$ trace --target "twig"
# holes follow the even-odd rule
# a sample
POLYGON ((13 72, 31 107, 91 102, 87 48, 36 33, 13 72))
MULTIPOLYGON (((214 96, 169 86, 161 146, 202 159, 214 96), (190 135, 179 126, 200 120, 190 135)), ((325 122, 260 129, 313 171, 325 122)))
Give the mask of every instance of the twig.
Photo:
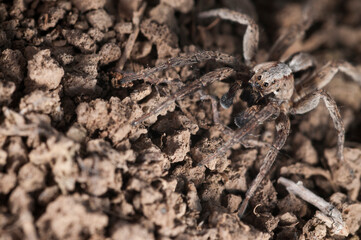
POLYGON ((139 25, 147 5, 145 1, 143 3, 138 10, 134 12, 133 16, 132 21, 135 27, 133 32, 129 37, 127 41, 126 45, 124 49, 124 52, 119 60, 116 65, 116 70, 119 71, 123 70, 125 64, 128 58, 129 58, 134 45, 139 33, 140 29, 139 25))
POLYGON ((334 206, 320 197, 315 194, 303 186, 302 182, 299 181, 297 184, 290 180, 282 177, 278 178, 278 183, 279 183, 285 186, 288 192, 293 194, 299 197, 305 201, 313 205, 319 209, 322 213, 316 215, 320 220, 324 221, 326 225, 331 228, 332 232, 335 234, 347 236, 349 232, 347 227, 342 218, 341 212, 334 206))

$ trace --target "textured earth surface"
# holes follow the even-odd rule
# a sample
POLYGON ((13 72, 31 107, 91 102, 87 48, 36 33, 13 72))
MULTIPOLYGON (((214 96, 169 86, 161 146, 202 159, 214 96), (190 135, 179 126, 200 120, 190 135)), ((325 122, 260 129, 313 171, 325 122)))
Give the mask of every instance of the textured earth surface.
MULTIPOLYGON (((198 12, 222 7, 249 14, 259 24, 260 42, 256 60, 262 63, 275 40, 289 28, 302 21, 302 11, 305 1, 221 0, 150 0, 96 0, 46 1, 14 0, 0 3, 0 239, 233 239, 345 239, 319 215, 317 208, 288 192, 276 180, 282 176, 297 182, 302 181, 304 186, 336 207, 341 213, 350 239, 358 239, 361 234, 361 197, 360 193, 361 161, 361 86, 342 74, 337 74, 326 89, 338 104, 346 128, 345 159, 347 164, 338 162, 335 157, 336 133, 326 108, 323 103, 310 113, 291 118, 291 133, 284 147, 279 153, 275 164, 252 200, 242 220, 237 219, 237 210, 249 185, 256 175, 269 146, 247 148, 238 144, 207 166, 198 164, 231 137, 213 120, 212 103, 220 112, 220 121, 234 130, 233 117, 247 107, 237 94, 234 106, 223 110, 216 101, 230 88, 231 81, 217 82, 178 101, 174 101, 159 113, 154 114, 143 123, 133 126, 131 122, 149 112, 179 89, 220 66, 213 62, 169 69, 119 88, 112 87, 110 73, 117 69, 128 73, 137 72, 164 62, 169 58, 205 50, 215 50, 242 58, 242 40, 246 26, 215 19, 204 21, 197 18, 198 12)), ((316 0, 314 5, 317 15, 311 28, 287 50, 282 59, 298 51, 305 51, 313 55, 321 66, 330 60, 345 60, 357 67, 361 65, 361 2, 357 0, 316 0)), ((250 135, 248 140, 272 143, 275 136, 275 123, 269 120, 250 135)))

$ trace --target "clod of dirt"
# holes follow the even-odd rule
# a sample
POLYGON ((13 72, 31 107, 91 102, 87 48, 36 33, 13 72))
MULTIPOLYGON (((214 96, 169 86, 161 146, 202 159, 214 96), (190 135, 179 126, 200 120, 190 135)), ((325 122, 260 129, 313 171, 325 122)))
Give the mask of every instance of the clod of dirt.
POLYGON ((9 194, 12 189, 16 186, 17 181, 17 177, 15 173, 7 173, 9 174, 4 173, 0 173, 0 179, 1 177, 0 186, 0 193, 3 194, 9 194))
POLYGON ((85 141, 87 136, 87 130, 83 127, 81 126, 77 123, 73 124, 68 130, 66 134, 67 137, 77 142, 81 143, 85 141))
POLYGON ((328 171, 318 167, 313 167, 307 164, 300 163, 296 163, 291 165, 282 167, 280 170, 280 174, 282 175, 286 175, 293 174, 302 175, 307 179, 311 177, 312 176, 322 176, 326 179, 330 181, 332 180, 331 175, 328 171))
POLYGON ((148 138, 143 135, 135 142, 134 149, 139 155, 137 162, 143 163, 139 165, 129 166, 129 173, 134 176, 145 181, 151 181, 167 174, 170 167, 170 162, 166 154, 161 151, 156 145, 152 143, 151 139, 148 138))
POLYGON ((199 213, 202 211, 202 207, 200 201, 197 191, 196 187, 195 186, 192 182, 187 185, 187 205, 189 209, 195 212, 199 213))
POLYGON ((45 185, 45 176, 46 172, 42 170, 38 167, 31 163, 26 163, 28 164, 23 165, 20 170, 18 174, 19 184, 26 192, 31 192, 42 189, 45 185))
POLYGON ((90 77, 84 77, 80 75, 76 74, 67 73, 64 78, 63 84, 64 86, 64 90, 65 94, 71 97, 82 95, 85 96, 95 96, 99 95, 101 90, 97 84, 97 79, 90 77))
POLYGON ((127 135, 131 139, 137 139, 141 133, 145 133, 145 129, 134 127, 130 123, 143 114, 139 107, 131 101, 129 97, 123 99, 121 102, 119 98, 113 97, 107 102, 103 100, 97 99, 88 103, 80 103, 76 111, 78 116, 78 122, 86 128, 91 133, 97 130, 103 131, 104 135, 108 135, 112 140, 116 144, 123 140, 127 135), (108 127, 108 131, 104 131, 108 127))
POLYGON ((305 114, 299 126, 300 131, 307 137, 311 140, 324 141, 324 146, 334 146, 336 143, 337 135, 327 109, 322 103, 317 108, 312 111, 312 113, 305 114))
POLYGON ((133 13, 137 11, 142 3, 142 0, 119 0, 118 3, 118 9, 119 15, 125 18, 130 19, 133 17, 133 13))
POLYGON ((216 215, 219 211, 224 212, 225 212, 225 210, 222 206, 221 202, 222 198, 222 193, 224 193, 225 188, 222 182, 223 179, 218 175, 212 175, 207 178, 202 187, 203 188, 201 194, 200 192, 200 197, 201 201, 206 202, 207 202, 208 207, 207 211, 216 215))
POLYGON ((186 130, 183 131, 178 131, 174 134, 166 137, 164 152, 169 155, 168 156, 172 163, 183 161, 183 160, 186 155, 190 150, 190 132, 186 130))
POLYGON ((290 194, 288 195, 277 203, 278 209, 280 210, 281 214, 284 213, 291 213, 301 218, 305 216, 308 208, 306 203, 292 194, 290 194))
POLYGON ((16 85, 20 85, 21 80, 22 82, 25 74, 26 65, 26 61, 22 53, 18 50, 7 49, 3 51, 2 52, 0 58, 0 69, 3 74, 10 80, 15 82, 16 85))
POLYGON ((234 213, 239 210, 238 209, 242 201, 242 197, 234 194, 228 194, 226 197, 227 204, 227 208, 230 212, 234 213))
POLYGON ((8 17, 8 13, 6 7, 7 6, 3 3, 1 3, 0 6, 0 21, 2 22, 8 17))
POLYGON ((120 191, 123 183, 122 176, 120 169, 127 173, 128 170, 127 163, 135 160, 134 152, 130 149, 128 149, 122 152, 119 152, 112 148, 109 143, 99 139, 88 141, 87 148, 89 157, 79 160, 81 163, 81 175, 77 181, 84 184, 86 191, 96 196, 99 196, 111 189, 115 191, 120 191))
POLYGON ((144 215, 158 226, 160 227, 160 234, 171 237, 178 235, 186 229, 186 225, 181 223, 180 218, 185 214, 186 210, 186 205, 183 201, 182 196, 178 193, 174 192, 175 184, 170 183, 169 187, 166 184, 164 190, 167 197, 165 202, 150 204, 142 205, 144 215), (173 190, 168 188, 173 185, 173 190))
POLYGON ((165 24, 173 30, 175 31, 178 29, 177 22, 175 15, 175 9, 167 4, 161 3, 160 4, 150 10, 149 14, 151 19, 155 21, 160 24, 165 24))
POLYGON ((152 124, 152 130, 156 131, 160 133, 165 133, 169 132, 172 133, 173 131, 187 129, 192 135, 196 134, 199 129, 199 126, 188 118, 188 117, 182 114, 172 112, 166 118, 162 118, 157 121, 153 126, 152 124))
POLYGON ((82 12, 84 12, 90 10, 96 9, 103 8, 106 2, 106 0, 72 0, 71 2, 82 12))
POLYGON ((356 82, 352 81, 348 81, 343 77, 335 77, 326 88, 330 93, 333 98, 338 102, 339 102, 339 106, 345 105, 351 107, 353 110, 358 111, 361 107, 361 90, 356 82))
POLYGON ((174 32, 169 29, 169 27, 163 24, 159 24, 150 20, 151 19, 147 19, 141 22, 140 28, 141 32, 154 44, 157 46, 157 50, 158 56, 161 59, 168 57, 172 57, 176 56, 179 52, 178 43, 178 37, 174 32))
POLYGON ((178 11, 183 12, 181 13, 186 13, 190 11, 193 7, 194 3, 194 0, 161 0, 161 3, 164 3, 169 5, 178 11))
POLYGON ((47 50, 42 50, 35 54, 32 59, 28 61, 28 77, 25 82, 25 85, 29 88, 45 88, 49 90, 56 89, 59 85, 61 80, 64 75, 64 71, 62 67, 60 67, 58 63, 50 56, 51 53, 49 49, 45 49, 47 50))
POLYGON ((252 239, 260 239, 264 240, 272 238, 270 234, 262 232, 246 225, 242 222, 240 222, 236 214, 223 213, 217 215, 214 219, 213 217, 211 224, 217 228, 218 234, 218 239, 224 239, 228 240, 237 239, 243 240, 252 239))
POLYGON ((0 149, 0 169, 2 170, 6 164, 7 154, 8 153, 4 150, 0 149))
MULTIPOLYGON (((209 139, 205 138, 196 144, 194 148, 191 149, 192 158, 197 162, 201 162, 206 159, 213 153, 222 146, 223 141, 219 138, 215 138, 209 139)), ((230 163, 229 159, 227 159, 227 156, 223 155, 223 156, 212 159, 208 164, 207 162, 207 167, 211 170, 215 170, 216 168, 218 172, 223 172, 227 167, 230 163)))
POLYGON ((98 10, 91 11, 86 14, 86 17, 88 21, 92 26, 101 30, 102 31, 107 31, 113 24, 113 20, 109 14, 103 9, 96 9, 98 10))
POLYGON ((355 201, 359 195, 361 183, 360 181, 361 173, 361 150, 356 148, 345 148, 344 155, 346 162, 339 162, 336 157, 336 150, 332 149, 325 150, 325 156, 330 167, 332 172, 333 179, 337 185, 341 186, 348 191, 348 197, 353 201, 355 201))
POLYGON ((2 80, 4 79, 0 79, 0 105, 7 105, 11 103, 12 99, 12 95, 14 92, 16 88, 15 84, 14 82, 6 81, 2 80))
POLYGON ((350 234, 356 234, 356 232, 360 229, 360 225, 359 224, 361 220, 361 204, 359 203, 356 203, 347 205, 343 208, 342 215, 344 220, 346 224, 350 234))
POLYGON ((303 231, 302 235, 300 237, 301 240, 311 239, 318 240, 322 240, 326 238, 327 234, 327 227, 321 220, 316 217, 314 217, 306 223, 303 227, 302 229, 303 231))
POLYGON ((295 214, 289 212, 285 212, 287 213, 281 214, 279 216, 280 223, 279 224, 283 226, 290 226, 294 224, 297 224, 298 220, 295 214))
POLYGON ((48 91, 36 90, 27 95, 22 98, 19 106, 21 113, 26 114, 30 112, 34 112, 51 115, 54 121, 61 121, 63 117, 63 111, 61 107, 60 98, 59 93, 60 89, 57 89, 53 91, 48 91))
POLYGON ((227 181, 225 182, 225 186, 227 190, 227 191, 231 192, 238 191, 247 191, 247 189, 248 189, 246 176, 247 168, 243 167, 239 167, 238 169, 234 171, 230 171, 227 177, 227 181))
MULTIPOLYGON (((0 47, 4 47, 5 49, 5 47, 10 45, 10 44, 7 38, 5 31, 1 30, 0 31, 0 47)), ((1 8, 0 10, 1 11, 1 8)), ((1 16, 1 13, 0 14, 1 16)))
POLYGON ((99 131, 105 130, 108 124, 109 120, 109 118, 107 106, 107 102, 103 100, 99 99, 95 99, 97 100, 92 101, 89 103, 83 103, 79 104, 76 110, 78 123, 83 126, 91 133, 95 132, 97 130, 101 130, 99 131))
POLYGON ((21 226, 23 232, 27 239, 37 239, 37 232, 35 228, 34 219, 34 218, 31 212, 31 208, 33 203, 33 199, 20 187, 17 187, 11 194, 9 198, 9 203, 12 214, 16 215, 18 220, 17 225, 21 226))
POLYGON ((105 36, 105 35, 102 31, 97 28, 90 28, 87 33, 88 33, 88 34, 94 41, 98 43, 104 40, 105 36))
POLYGON ((74 156, 78 153, 80 148, 79 144, 63 136, 53 136, 48 138, 46 142, 42 143, 36 148, 29 153, 29 160, 36 165, 40 165, 51 166, 52 174, 54 175, 54 179, 63 193, 74 190, 76 181, 78 174, 78 167, 75 161, 74 156))
POLYGON ((87 149, 89 153, 95 154, 110 162, 115 168, 119 170, 120 169, 124 171, 125 172, 129 171, 128 170, 127 162, 134 162, 135 160, 135 155, 134 150, 130 149, 130 145, 129 141, 123 141, 122 144, 117 146, 117 149, 115 149, 107 142, 103 140, 97 139, 96 139, 89 141, 87 144, 87 149))
MULTIPOLYGON (((18 171, 19 167, 24 164, 28 161, 28 152, 25 145, 22 140, 21 137, 17 136, 12 136, 14 137, 9 137, 7 140, 7 147, 4 148, 7 152, 7 169, 9 172, 18 171)), ((7 125, 10 127, 11 125, 12 124, 7 125)))
POLYGON ((293 144, 294 148, 296 151, 295 156, 296 160, 300 160, 307 163, 311 165, 313 165, 317 164, 318 160, 318 158, 317 153, 315 149, 312 145, 312 142, 306 137, 302 134, 301 133, 297 133, 294 138, 293 140, 293 144))
POLYGON ((119 34, 131 34, 133 30, 133 24, 130 22, 118 22, 120 23, 116 23, 114 27, 113 27, 115 31, 119 34))
POLYGON ((82 53, 94 53, 96 50, 96 46, 95 42, 87 33, 83 33, 82 31, 78 29, 71 30, 67 30, 63 29, 62 33, 67 42, 72 45, 78 48, 79 48, 82 53))
POLYGON ((194 183, 194 184, 197 188, 201 186, 205 181, 205 175, 206 167, 202 165, 200 165, 192 166, 192 161, 190 157, 186 156, 185 159, 185 164, 176 167, 172 173, 178 180, 178 185, 179 189, 185 189, 188 184, 188 182, 194 183))
POLYGON ((37 220, 36 225, 39 230, 39 234, 41 238, 75 239, 81 238, 84 236, 91 236, 103 233, 104 229, 108 223, 108 217, 102 213, 93 213, 86 208, 87 197, 76 194, 71 196, 60 196, 54 201, 49 204, 46 209, 46 212, 37 220))
POLYGON ((96 78, 98 74, 98 69, 97 69, 99 61, 101 60, 101 56, 100 56, 96 54, 80 54, 76 56, 75 55, 74 61, 75 59, 74 67, 73 65, 72 69, 74 72, 79 74, 84 77, 91 78, 96 78))
POLYGON ((101 59, 100 62, 101 65, 106 65, 119 59, 121 55, 121 50, 119 46, 113 43, 105 43, 101 48, 99 52, 99 55, 101 59))
POLYGON ((174 236, 185 230, 185 225, 180 222, 180 218, 185 214, 186 206, 180 194, 174 191, 177 185, 177 180, 166 181, 159 178, 159 191, 150 186, 149 183, 133 178, 129 183, 128 190, 140 192, 133 200, 133 203, 138 209, 143 211, 144 215, 159 227, 160 227, 160 234, 167 236, 174 236))
POLYGON ((25 2, 23 1, 14 1, 14 2, 11 8, 10 7, 9 15, 13 17, 21 18, 23 17, 22 14, 25 9, 26 11, 26 7, 27 7, 25 2))
POLYGON ((74 48, 71 46, 67 46, 65 47, 61 47, 53 48, 52 53, 57 61, 63 66, 67 65, 73 62, 75 58, 74 56, 75 54, 74 48))
MULTIPOLYGON (((39 28, 43 31, 45 31, 51 28, 55 27, 59 20, 63 19, 65 15, 66 12, 66 9, 65 9, 60 6, 54 6, 56 7, 51 7, 47 12, 42 14, 39 18, 38 20, 39 28)), ((71 5, 69 6, 71 9, 71 5)), ((71 10, 68 8, 67 10, 71 10)))
POLYGON ((154 240, 155 238, 153 234, 144 226, 140 224, 133 224, 126 222, 119 222, 113 225, 111 232, 111 236, 113 240, 122 239, 142 240, 145 239, 154 240))
POLYGON ((42 205, 44 205, 44 206, 48 204, 56 198, 60 193, 60 188, 59 190, 58 186, 54 185, 55 186, 47 187, 39 194, 38 198, 38 202, 42 205))
POLYGON ((91 194, 95 196, 100 196, 107 192, 108 188, 118 190, 122 187, 122 180, 120 172, 117 173, 115 170, 115 166, 109 161, 100 159, 99 157, 95 156, 93 157, 89 157, 82 160, 82 169, 81 174, 77 181, 83 184, 86 191, 91 194))

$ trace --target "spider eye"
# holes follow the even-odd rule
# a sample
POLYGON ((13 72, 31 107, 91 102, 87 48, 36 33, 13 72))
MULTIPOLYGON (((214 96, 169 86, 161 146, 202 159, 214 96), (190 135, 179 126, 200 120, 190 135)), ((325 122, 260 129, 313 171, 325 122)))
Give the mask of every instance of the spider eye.
POLYGON ((258 80, 262 80, 260 79, 262 78, 260 74, 257 78, 258 80))
POLYGON ((262 85, 265 87, 268 87, 269 84, 266 82, 262 85))

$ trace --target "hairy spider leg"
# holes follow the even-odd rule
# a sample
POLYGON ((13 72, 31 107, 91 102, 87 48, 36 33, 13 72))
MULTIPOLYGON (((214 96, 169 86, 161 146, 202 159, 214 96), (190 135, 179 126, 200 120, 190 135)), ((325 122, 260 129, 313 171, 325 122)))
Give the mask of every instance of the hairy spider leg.
MULTIPOLYGON (((212 111, 214 124, 222 129, 222 132, 227 135, 232 136, 235 134, 235 131, 221 122, 219 118, 219 112, 217 107, 218 103, 215 97, 210 95, 202 95, 201 99, 204 100, 210 100, 212 105, 212 111)), ((250 136, 251 138, 250 134, 240 140, 240 142, 245 148, 266 147, 270 147, 270 144, 266 142, 254 139, 247 137, 250 136)), ((247 110, 248 109, 244 110, 247 111, 247 110)), ((236 123, 236 118, 235 121, 236 123)))
POLYGON ((229 20, 238 23, 242 25, 247 25, 247 29, 243 38, 243 56, 245 60, 247 65, 253 65, 253 62, 258 49, 259 37, 259 33, 258 26, 252 18, 245 14, 227 9, 216 9, 204 12, 201 12, 198 16, 202 18, 218 17, 225 20, 229 20))
POLYGON ((288 48, 295 42, 299 39, 303 38, 303 37, 305 33, 309 28, 312 24, 314 20, 314 14, 312 5, 312 1, 308 1, 303 10, 301 23, 290 26, 284 33, 285 34, 280 35, 276 41, 271 48, 269 53, 268 60, 269 61, 275 61, 279 60, 288 48))
POLYGON ((294 104, 293 108, 289 109, 291 114, 303 114, 310 111, 314 109, 318 106, 320 99, 323 100, 329 112, 334 124, 336 130, 338 134, 337 147, 338 145, 337 152, 337 156, 340 161, 344 161, 343 151, 344 147, 345 131, 343 122, 335 101, 332 98, 326 91, 321 89, 313 92, 303 98, 294 104))
POLYGON ((141 71, 137 73, 123 73, 124 77, 120 79, 114 79, 112 83, 114 87, 118 88, 126 84, 140 79, 144 79, 157 72, 171 68, 178 67, 200 63, 213 60, 217 62, 223 63, 230 66, 235 69, 242 68, 243 64, 240 63, 237 58, 232 56, 214 51, 201 51, 188 55, 179 57, 171 58, 159 65, 152 68, 148 68, 141 71))
POLYGON ((281 149, 285 143, 290 132, 290 120, 285 112, 281 111, 280 114, 276 120, 276 128, 277 132, 276 137, 263 162, 259 172, 256 177, 252 182, 249 188, 246 193, 245 198, 242 202, 239 208, 238 212, 238 216, 241 220, 250 200, 251 199, 265 177, 270 170, 276 158, 278 153, 281 149))
POLYGON ((158 113, 168 106, 172 104, 174 101, 182 99, 185 96, 203 87, 207 86, 215 81, 222 80, 223 80, 229 77, 236 72, 233 69, 229 68, 219 68, 202 76, 202 77, 197 80, 193 81, 190 85, 182 87, 181 89, 171 96, 170 96, 162 103, 158 106, 142 116, 132 122, 132 125, 136 125, 144 121, 150 117, 157 114, 158 113))
POLYGON ((342 72, 352 78, 356 82, 361 85, 361 71, 349 63, 345 61, 330 61, 322 67, 313 77, 306 79, 296 84, 295 88, 297 93, 294 97, 294 101, 298 102, 297 101, 314 91, 321 89, 327 85, 334 77, 338 72, 342 72))
POLYGON ((238 129, 234 131, 234 133, 231 139, 229 140, 224 144, 214 153, 209 155, 206 159, 202 160, 200 164, 208 166, 211 162, 213 160, 218 157, 222 155, 229 149, 234 145, 241 142, 246 136, 248 134, 258 126, 273 116, 278 115, 280 110, 278 105, 276 103, 270 102, 253 115, 243 126, 243 127, 238 129))

